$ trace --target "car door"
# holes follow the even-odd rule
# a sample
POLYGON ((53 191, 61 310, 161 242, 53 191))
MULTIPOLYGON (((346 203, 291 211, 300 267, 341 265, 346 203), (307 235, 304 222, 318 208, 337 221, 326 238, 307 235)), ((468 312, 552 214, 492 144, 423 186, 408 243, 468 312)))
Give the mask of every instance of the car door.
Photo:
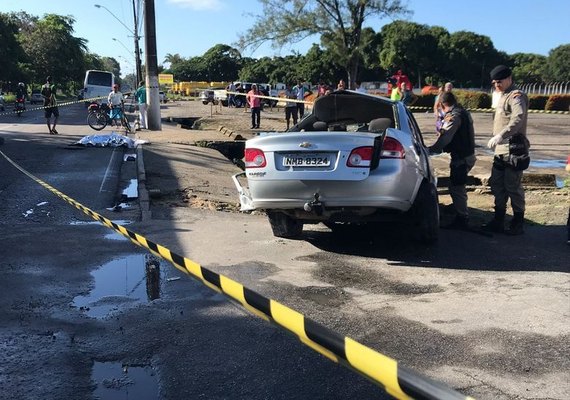
POLYGON ((432 169, 431 167, 429 157, 429 152, 426 146, 418 124, 413 115, 407 107, 403 107, 405 108, 407 123, 409 129, 412 135, 414 143, 414 147, 416 151, 420 156, 420 161, 418 166, 423 176, 428 178, 431 182, 433 175, 432 169))

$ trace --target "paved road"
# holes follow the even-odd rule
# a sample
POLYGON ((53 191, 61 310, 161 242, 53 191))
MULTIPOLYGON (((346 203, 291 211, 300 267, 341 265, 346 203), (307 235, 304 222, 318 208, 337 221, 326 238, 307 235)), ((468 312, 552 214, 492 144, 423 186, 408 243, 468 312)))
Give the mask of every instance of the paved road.
MULTIPOLYGON (((238 168, 214 156, 214 151, 181 144, 200 138, 200 132, 187 131, 179 134, 164 133, 155 145, 145 148, 148 187, 163 190, 163 197, 153 201, 152 220, 144 230, 157 241, 217 272, 225 274, 264 294, 296 309, 339 332, 355 338, 417 370, 449 384, 467 394, 484 399, 567 398, 569 393, 570 351, 567 345, 570 329, 568 248, 565 243, 565 226, 530 226, 523 237, 496 236, 489 238, 464 232, 443 231, 438 246, 423 247, 411 242, 406 231, 394 225, 382 230, 355 231, 345 236, 336 236, 321 226, 306 226, 301 240, 274 239, 265 216, 218 212, 215 200, 236 194, 229 177, 238 168), (187 205, 211 208, 199 210, 187 205)), ((231 118, 247 116, 238 110, 231 118)))
MULTIPOLYGON (((0 295, 0 399, 102 399, 135 398, 139 399, 228 398, 316 398, 386 398, 381 389, 359 376, 329 361, 300 344, 297 339, 258 319, 219 295, 183 276, 167 263, 160 263, 160 273, 147 273, 145 251, 118 236, 61 200, 20 172, 0 156, 0 219, 2 289, 0 295)), ((83 136, 95 133, 84 125, 85 111, 78 105, 63 109, 58 136, 48 135, 42 116, 31 112, 18 119, 12 116, 0 117, 0 150, 28 171, 90 208, 144 235, 154 235, 161 224, 138 224, 138 206, 126 203, 119 214, 106 209, 116 204, 117 193, 105 190, 114 186, 121 192, 123 182, 128 181, 129 161, 123 162, 122 151, 69 146, 83 136), (122 162, 121 175, 117 169, 122 162)), ((174 222, 165 225, 161 234, 172 240, 179 234, 174 222)))

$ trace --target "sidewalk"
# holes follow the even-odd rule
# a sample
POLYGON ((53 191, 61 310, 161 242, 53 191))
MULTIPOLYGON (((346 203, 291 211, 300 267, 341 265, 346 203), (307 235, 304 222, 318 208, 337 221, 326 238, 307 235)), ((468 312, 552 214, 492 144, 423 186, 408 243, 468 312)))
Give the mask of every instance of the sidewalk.
POLYGON ((137 147, 137 174, 139 189, 139 198, 142 222, 152 218, 150 206, 150 196, 154 201, 176 203, 176 199, 182 195, 184 202, 191 206, 197 206, 201 208, 220 209, 228 208, 228 203, 235 203, 235 209, 239 207, 237 194, 231 176, 241 171, 238 167, 216 150, 198 145, 202 142, 231 141, 235 140, 219 131, 211 130, 190 130, 181 128, 176 124, 163 122, 161 131, 150 131, 144 130, 136 132, 136 139, 146 140, 150 143, 137 147))

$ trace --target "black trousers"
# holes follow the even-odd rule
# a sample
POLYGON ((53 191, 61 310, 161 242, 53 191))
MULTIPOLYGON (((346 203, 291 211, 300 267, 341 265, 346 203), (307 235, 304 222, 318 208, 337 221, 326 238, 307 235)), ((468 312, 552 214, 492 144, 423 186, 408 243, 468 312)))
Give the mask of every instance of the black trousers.
POLYGON ((261 107, 252 107, 251 110, 252 128, 259 128, 260 124, 260 117, 261 107))

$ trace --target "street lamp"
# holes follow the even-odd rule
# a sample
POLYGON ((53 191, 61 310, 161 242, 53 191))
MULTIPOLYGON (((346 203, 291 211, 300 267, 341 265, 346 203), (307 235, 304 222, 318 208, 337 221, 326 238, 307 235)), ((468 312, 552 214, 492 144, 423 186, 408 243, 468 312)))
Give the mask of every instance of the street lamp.
MULTIPOLYGON (((136 76, 137 84, 142 80, 141 63, 139 45, 139 41, 140 37, 138 34, 138 23, 136 11, 135 6, 135 0, 132 1, 133 6, 134 24, 134 31, 126 25, 113 13, 106 7, 98 4, 93 4, 97 8, 102 8, 106 10, 110 14, 133 35, 134 39, 135 52, 136 70, 136 76)), ((119 41, 114 39, 112 40, 119 41)), ((123 45, 125 48, 127 47, 123 45)))

